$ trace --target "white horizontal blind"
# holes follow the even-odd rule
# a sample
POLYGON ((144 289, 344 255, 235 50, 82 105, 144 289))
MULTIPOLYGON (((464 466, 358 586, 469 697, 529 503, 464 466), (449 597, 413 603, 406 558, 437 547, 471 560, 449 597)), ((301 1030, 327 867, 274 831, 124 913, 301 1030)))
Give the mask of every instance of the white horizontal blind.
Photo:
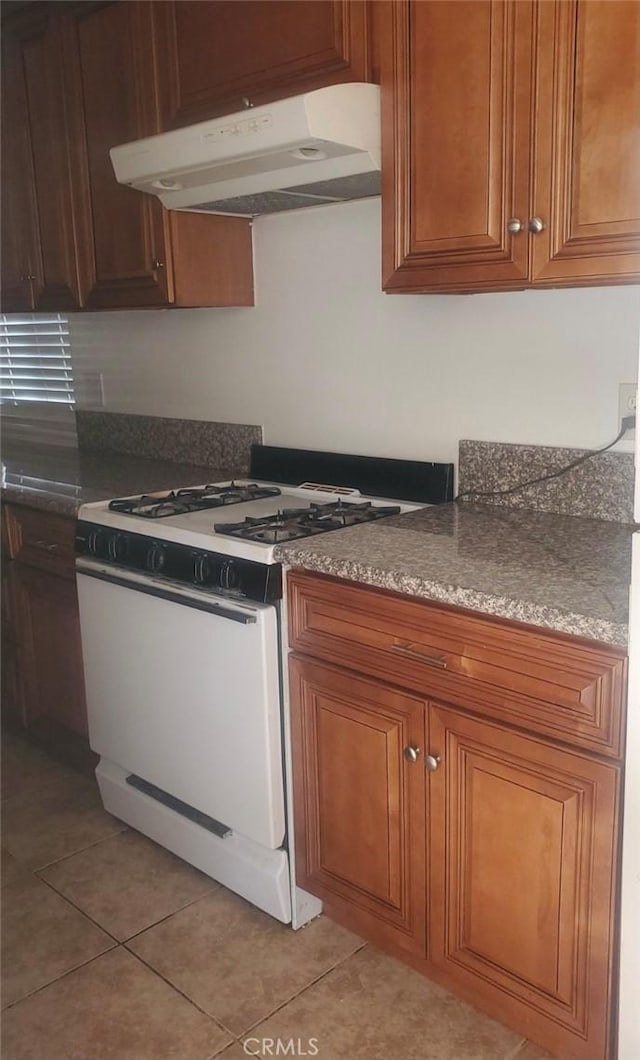
POLYGON ((23 403, 42 403, 71 406, 75 403, 68 320, 60 314, 41 316, 33 315, 0 315, 0 404, 18 406, 23 403))

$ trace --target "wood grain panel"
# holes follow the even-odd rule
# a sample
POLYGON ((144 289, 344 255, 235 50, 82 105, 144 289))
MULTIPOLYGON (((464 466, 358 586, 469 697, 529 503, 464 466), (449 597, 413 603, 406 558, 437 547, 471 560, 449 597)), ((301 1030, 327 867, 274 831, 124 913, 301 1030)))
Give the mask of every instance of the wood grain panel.
POLYGON ((109 150, 114 145, 144 137, 158 131, 155 59, 153 48, 150 4, 131 2, 96 6, 92 4, 81 5, 73 10, 72 32, 78 67, 78 91, 82 104, 85 127, 87 179, 90 195, 88 222, 92 229, 94 275, 87 301, 90 308, 165 305, 173 299, 173 273, 164 213, 158 201, 117 183, 111 165, 109 150))
POLYGON ((517 3, 482 0, 441 3, 436 0, 393 2, 387 18, 390 41, 383 53, 383 286, 387 291, 503 289, 525 286, 527 271, 527 234, 510 235, 506 227, 510 216, 526 218, 529 159, 529 126, 532 5, 525 0, 517 3))
POLYGON ((402 750, 407 746, 424 747, 424 702, 395 691, 383 688, 333 668, 294 658, 290 658, 297 877, 299 884, 318 896, 350 906, 359 927, 358 912, 376 937, 395 941, 400 948, 423 955, 425 949, 425 846, 424 765, 405 761, 402 750))
POLYGON ((25 564, 75 580, 75 519, 70 516, 65 516, 11 504, 4 507, 4 514, 9 557, 25 564))
POLYGON ((33 167, 25 80, 21 48, 18 35, 5 26, 2 36, 2 103, 1 142, 2 192, 1 261, 2 311, 7 312, 31 311, 34 307, 36 292, 42 287, 42 270, 33 167))
POLYGON ((252 223, 244 218, 197 214, 168 211, 168 218, 174 269, 174 303, 177 307, 220 306, 250 306, 254 304, 252 233, 252 223))
POLYGON ((193 0, 155 3, 155 17, 163 67, 167 73, 163 96, 163 128, 170 128, 243 109, 245 97, 255 105, 338 82, 367 80, 369 75, 367 6, 362 0, 262 0, 214 0, 204 3, 193 0))
POLYGON ((292 647, 424 694, 440 696, 457 705, 491 715, 508 723, 617 758, 622 753, 626 672, 626 657, 624 651, 508 622, 302 572, 289 574, 289 636, 292 647))
POLYGON ((640 274, 640 139, 637 131, 640 112, 640 5, 632 0, 562 0, 538 5, 537 46, 536 165, 530 213, 541 216, 548 226, 545 231, 531 240, 533 282, 537 284, 637 282, 640 274))
POLYGON ((430 710, 430 751, 442 755, 442 765, 430 778, 432 865, 442 867, 431 879, 431 958, 452 988, 473 989, 480 1004, 487 1004, 558 1056, 588 1059, 606 1056, 610 1032, 612 972, 609 956, 613 933, 619 780, 619 769, 435 705, 430 710))
POLYGON ((22 40, 22 58, 25 77, 31 146, 39 227, 42 276, 35 293, 35 309, 77 310, 82 305, 84 296, 76 263, 77 234, 74 215, 74 177, 71 160, 70 134, 66 118, 64 74, 61 60, 62 41, 57 19, 49 17, 32 25, 22 40))
POLYGON ((34 726, 44 718, 84 736, 88 733, 78 608, 75 579, 68 579, 22 563, 15 564, 21 674, 24 690, 24 711, 27 727, 34 726))

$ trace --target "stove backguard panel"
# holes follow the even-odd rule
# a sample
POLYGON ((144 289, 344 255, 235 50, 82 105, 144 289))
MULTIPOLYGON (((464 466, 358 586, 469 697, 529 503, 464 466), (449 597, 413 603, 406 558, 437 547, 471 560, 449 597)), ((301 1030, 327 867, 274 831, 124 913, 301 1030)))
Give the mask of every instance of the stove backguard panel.
POLYGON ((365 496, 436 504, 453 500, 453 464, 365 456, 260 445, 253 445, 251 451, 249 476, 259 480, 301 484, 306 481, 336 486, 356 487, 365 496))

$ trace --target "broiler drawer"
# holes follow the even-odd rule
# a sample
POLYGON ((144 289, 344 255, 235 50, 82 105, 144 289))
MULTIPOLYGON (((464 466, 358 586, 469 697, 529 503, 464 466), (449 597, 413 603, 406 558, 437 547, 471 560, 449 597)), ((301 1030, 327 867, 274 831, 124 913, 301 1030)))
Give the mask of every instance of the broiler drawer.
POLYGON ((75 519, 71 516, 65 516, 21 506, 7 505, 4 510, 9 553, 12 559, 18 560, 22 563, 64 576, 73 577, 75 556, 74 544, 75 536, 75 519))
POLYGON ((288 575, 289 639, 292 650, 329 661, 433 698, 440 698, 463 708, 566 743, 612 757, 622 754, 623 712, 626 677, 626 658, 624 650, 522 625, 305 572, 293 571, 288 575))

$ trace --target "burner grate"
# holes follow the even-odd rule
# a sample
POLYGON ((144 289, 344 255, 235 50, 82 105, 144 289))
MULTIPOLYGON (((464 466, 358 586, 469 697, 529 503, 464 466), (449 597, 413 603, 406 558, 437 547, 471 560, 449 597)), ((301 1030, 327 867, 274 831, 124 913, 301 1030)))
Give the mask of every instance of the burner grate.
POLYGON ((168 491, 164 494, 152 494, 112 500, 108 509, 145 518, 162 518, 231 505, 280 495, 281 491, 276 487, 261 486, 255 483, 232 483, 224 486, 210 485, 168 491))
POLYGON ((270 544, 277 544, 375 520, 387 516, 399 514, 401 510, 400 506, 375 505, 371 502, 345 502, 340 499, 336 502, 312 503, 306 508, 285 509, 264 517, 247 517, 238 523, 215 523, 214 528, 217 533, 270 544))

